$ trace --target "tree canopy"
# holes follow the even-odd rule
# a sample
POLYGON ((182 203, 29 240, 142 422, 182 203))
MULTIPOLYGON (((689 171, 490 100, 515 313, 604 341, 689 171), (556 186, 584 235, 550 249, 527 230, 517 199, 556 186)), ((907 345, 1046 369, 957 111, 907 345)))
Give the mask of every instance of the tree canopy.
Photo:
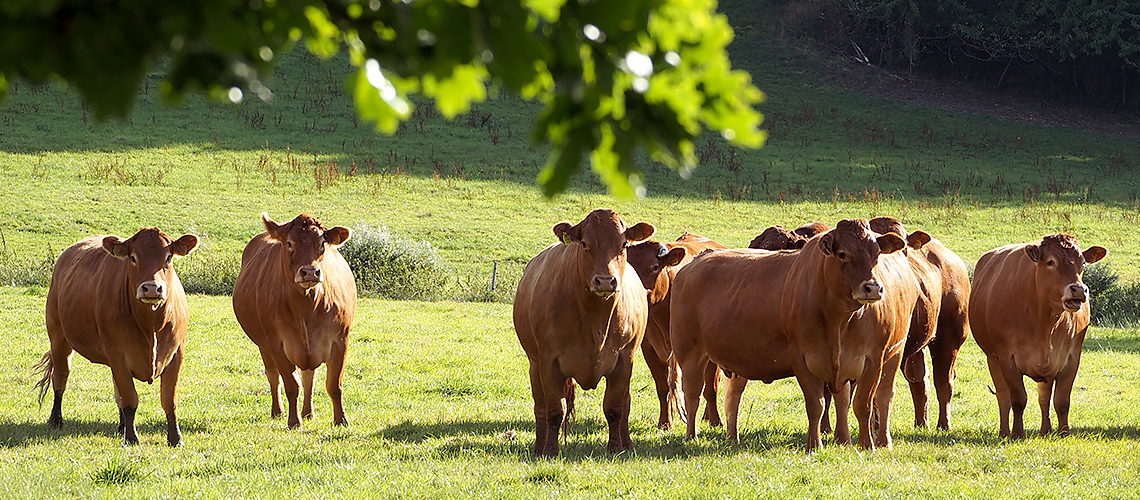
POLYGON ((765 141, 755 106, 763 97, 744 72, 733 71, 725 51, 733 32, 713 0, 204 0, 179 2, 116 0, 6 0, 0 4, 0 97, 15 77, 39 84, 58 79, 74 87, 98 119, 127 116, 144 78, 160 61, 170 65, 162 84, 163 96, 173 101, 194 91, 237 102, 246 98, 272 99, 272 66, 298 42, 324 58, 345 50, 356 70, 346 83, 354 94, 358 114, 389 134, 412 112, 411 94, 434 99, 437 109, 450 118, 466 111, 472 103, 485 100, 492 89, 506 89, 544 104, 531 138, 537 143, 550 143, 552 152, 537 181, 548 196, 562 191, 588 155, 591 167, 615 195, 630 196, 644 193, 634 156, 639 147, 683 175, 696 164, 693 141, 706 128, 717 132, 738 146, 757 147, 765 141))

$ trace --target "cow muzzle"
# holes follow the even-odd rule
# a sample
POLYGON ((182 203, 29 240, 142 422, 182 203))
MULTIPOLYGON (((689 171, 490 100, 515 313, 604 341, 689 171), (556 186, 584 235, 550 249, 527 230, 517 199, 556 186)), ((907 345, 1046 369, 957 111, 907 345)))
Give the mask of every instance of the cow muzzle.
POLYGON ((884 286, 873 280, 862 281, 856 289, 852 296, 855 300, 864 305, 872 304, 880 301, 883 297, 884 286))
POLYGON ((610 275, 594 275, 590 282, 589 291, 597 295, 601 298, 607 300, 613 297, 618 292, 618 280, 616 276, 610 275))
POLYGON ((302 266, 297 271, 295 275, 295 282, 302 287, 306 289, 310 289, 318 285, 323 282, 323 273, 320 267, 316 266, 302 266))
POLYGON ((1089 291, 1087 287, 1082 283, 1073 283, 1067 286, 1062 297, 1062 304, 1066 312, 1077 312, 1088 299, 1089 291))
POLYGON ((155 306, 163 304, 167 298, 167 288, 162 281, 147 281, 139 285, 136 290, 136 298, 141 302, 155 306))

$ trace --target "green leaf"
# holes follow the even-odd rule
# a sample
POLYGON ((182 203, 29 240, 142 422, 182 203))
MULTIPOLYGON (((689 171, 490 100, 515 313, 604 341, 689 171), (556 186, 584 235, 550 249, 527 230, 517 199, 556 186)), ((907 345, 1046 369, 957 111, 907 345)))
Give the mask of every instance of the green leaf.
POLYGON ((451 119, 460 114, 468 111, 472 102, 482 102, 486 100, 487 92, 485 80, 487 75, 484 68, 473 65, 459 65, 454 68, 450 76, 440 79, 431 74, 423 76, 423 89, 425 94, 435 98, 438 109, 446 118, 451 119))

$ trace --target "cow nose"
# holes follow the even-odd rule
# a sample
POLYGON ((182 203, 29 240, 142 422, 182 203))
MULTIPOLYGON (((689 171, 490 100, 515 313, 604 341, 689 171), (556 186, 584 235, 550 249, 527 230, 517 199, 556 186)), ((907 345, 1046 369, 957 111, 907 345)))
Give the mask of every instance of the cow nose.
POLYGON ((303 266, 298 271, 298 282, 305 282, 314 283, 323 281, 323 275, 320 267, 314 266, 303 266))
POLYGON ((1082 283, 1074 283, 1069 285, 1069 296, 1074 299, 1083 300, 1087 299, 1089 291, 1087 286, 1082 283))
POLYGON ((160 302, 166 299, 166 290, 164 283, 156 281, 149 281, 140 284, 136 293, 136 297, 141 300, 148 303, 155 302, 160 302))
POLYGON ((616 276, 611 275, 595 275, 592 281, 592 288, 594 292, 612 292, 617 290, 618 281, 616 276))
POLYGON ((855 295, 854 293, 854 298, 858 301, 865 304, 876 302, 882 299, 884 289, 882 285, 873 280, 868 280, 862 282, 859 286, 855 295))

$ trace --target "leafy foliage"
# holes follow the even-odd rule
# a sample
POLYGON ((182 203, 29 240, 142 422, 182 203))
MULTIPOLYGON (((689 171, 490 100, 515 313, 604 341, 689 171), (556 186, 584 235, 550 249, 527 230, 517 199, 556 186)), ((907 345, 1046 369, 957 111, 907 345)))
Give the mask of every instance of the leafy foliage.
POLYGON ((550 160, 538 179, 548 197, 562 191, 588 153, 592 168, 616 195, 631 196, 642 191, 640 170, 633 161, 636 149, 643 146, 655 158, 684 173, 696 165, 693 141, 705 126, 741 146, 759 147, 764 140, 759 113, 752 107, 763 98, 744 73, 732 70, 725 50, 733 32, 713 0, 631 0, 620 2, 567 2, 559 0, 427 0, 411 2, 384 0, 216 0, 172 4, 161 2, 91 4, 80 0, 52 2, 8 2, 0 14, 0 95, 12 76, 42 83, 57 77, 76 87, 97 118, 126 115, 151 63, 166 56, 171 62, 162 90, 172 101, 197 90, 239 103, 247 92, 264 99, 271 98, 270 70, 295 42, 302 41, 311 52, 328 58, 344 49, 358 71, 348 79, 360 116, 390 134, 413 112, 409 94, 423 93, 450 119, 487 98, 489 85, 542 101, 544 110, 532 136, 536 142, 552 144, 550 160))

